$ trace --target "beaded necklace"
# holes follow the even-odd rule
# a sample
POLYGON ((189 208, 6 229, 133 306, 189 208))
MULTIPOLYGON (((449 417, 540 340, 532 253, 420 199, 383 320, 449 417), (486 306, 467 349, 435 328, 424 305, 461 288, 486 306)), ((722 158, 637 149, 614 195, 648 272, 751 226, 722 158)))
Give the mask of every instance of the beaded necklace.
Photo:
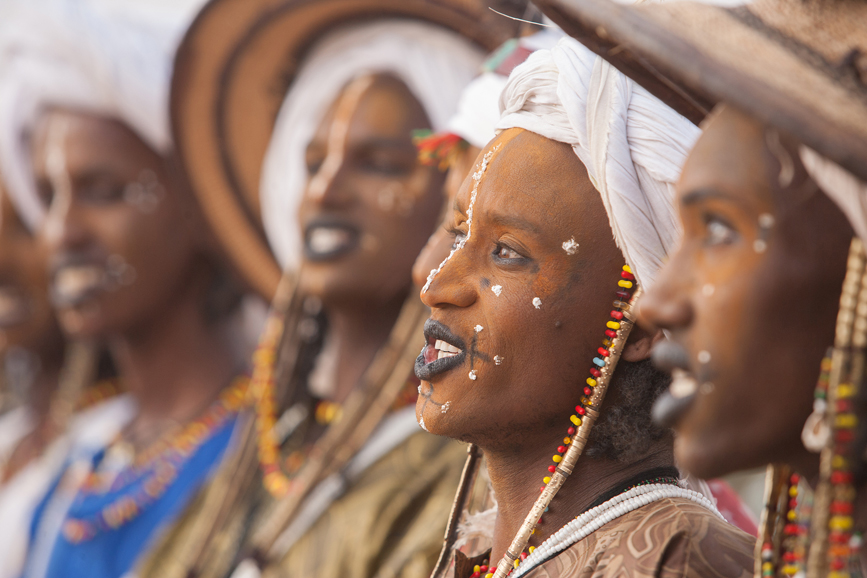
POLYGON ((102 531, 114 530, 133 520, 150 505, 159 500, 176 479, 185 462, 223 426, 236 416, 244 406, 249 380, 245 377, 239 377, 227 388, 222 391, 217 399, 201 417, 186 425, 181 431, 158 442, 141 454, 126 468, 110 480, 98 472, 89 474, 79 490, 79 497, 118 491, 144 479, 142 483, 129 493, 118 498, 103 508, 96 514, 87 518, 69 518, 64 522, 62 531, 67 540, 74 544, 90 540, 102 531))
POLYGON ((520 566, 521 562, 534 552, 535 547, 524 551, 529 540, 557 492, 571 473, 587 442, 591 428, 599 415, 599 409, 633 324, 634 317, 632 306, 641 291, 635 287, 636 279, 629 265, 623 265, 609 320, 606 324, 602 345, 598 348, 582 390, 583 395, 572 416, 565 437, 553 457, 540 489, 540 495, 500 562, 488 571, 484 578, 503 578, 520 566))

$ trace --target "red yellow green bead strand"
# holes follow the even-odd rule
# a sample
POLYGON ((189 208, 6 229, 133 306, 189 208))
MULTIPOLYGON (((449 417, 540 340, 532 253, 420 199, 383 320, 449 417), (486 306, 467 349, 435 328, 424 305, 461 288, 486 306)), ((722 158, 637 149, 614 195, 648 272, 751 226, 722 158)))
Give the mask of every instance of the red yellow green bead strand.
POLYGON ((544 476, 540 495, 497 567, 499 569, 491 574, 490 578, 503 578, 520 565, 520 561, 527 556, 524 549, 553 498, 572 471, 588 440, 590 429, 598 417, 598 408, 602 403, 610 381, 634 322, 632 308, 640 293, 639 289, 632 291, 635 287, 635 278, 629 266, 624 266, 622 271, 610 320, 606 324, 605 337, 607 341, 597 350, 598 356, 594 357, 590 375, 594 383, 586 382, 581 400, 570 420, 575 431, 567 435, 554 458, 554 471, 551 476, 544 476))

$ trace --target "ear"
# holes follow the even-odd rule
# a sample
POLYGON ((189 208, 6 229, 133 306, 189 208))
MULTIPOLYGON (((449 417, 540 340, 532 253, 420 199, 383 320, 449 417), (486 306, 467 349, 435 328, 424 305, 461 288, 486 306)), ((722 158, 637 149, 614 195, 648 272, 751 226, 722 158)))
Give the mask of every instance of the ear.
POLYGON ((629 337, 621 355, 621 359, 625 361, 632 362, 642 361, 650 357, 652 348, 657 342, 663 338, 662 330, 649 331, 636 324, 630 333, 629 337))

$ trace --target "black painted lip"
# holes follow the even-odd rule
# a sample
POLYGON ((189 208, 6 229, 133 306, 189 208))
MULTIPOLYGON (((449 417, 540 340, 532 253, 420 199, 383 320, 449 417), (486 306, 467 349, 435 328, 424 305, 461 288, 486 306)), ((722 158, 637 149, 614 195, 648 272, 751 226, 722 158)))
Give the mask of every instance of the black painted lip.
POLYGON ((304 231, 304 253, 307 260, 314 262, 321 262, 335 259, 352 252, 359 246, 360 234, 359 228, 353 224, 345 220, 332 217, 323 217, 314 219, 308 222, 304 231), (312 251, 309 245, 310 237, 313 231, 318 228, 339 229, 349 234, 349 242, 342 246, 334 250, 323 253, 312 251))
POLYGON ((466 346, 465 341, 451 332, 446 326, 439 322, 429 318, 425 323, 424 327, 425 345, 415 363, 415 374, 420 380, 429 381, 434 377, 461 365, 466 360, 466 346), (431 340, 441 340, 461 349, 461 353, 450 357, 435 360, 429 363, 425 363, 424 354, 425 347, 431 346, 431 340))
MULTIPOLYGON (((697 397, 697 392, 683 397, 675 397, 670 390, 665 390, 654 403, 651 414, 652 420, 657 426, 665 428, 672 428, 681 420, 693 404, 697 397)), ((654 365, 661 370, 669 373, 681 371, 690 374, 690 359, 687 350, 681 345, 675 342, 666 340, 660 342, 654 346, 651 356, 654 365)))

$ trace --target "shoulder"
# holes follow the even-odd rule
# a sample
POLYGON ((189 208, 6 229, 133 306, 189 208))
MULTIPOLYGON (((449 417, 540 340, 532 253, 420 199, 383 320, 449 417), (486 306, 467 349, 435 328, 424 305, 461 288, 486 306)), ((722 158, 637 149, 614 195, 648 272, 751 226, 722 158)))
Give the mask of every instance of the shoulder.
POLYGON ((666 498, 636 509, 609 523, 543 565, 545 571, 531 574, 533 578, 548 576, 560 578, 623 575, 638 577, 673 577, 749 578, 753 573, 754 538, 723 520, 705 507, 683 498, 666 498))

